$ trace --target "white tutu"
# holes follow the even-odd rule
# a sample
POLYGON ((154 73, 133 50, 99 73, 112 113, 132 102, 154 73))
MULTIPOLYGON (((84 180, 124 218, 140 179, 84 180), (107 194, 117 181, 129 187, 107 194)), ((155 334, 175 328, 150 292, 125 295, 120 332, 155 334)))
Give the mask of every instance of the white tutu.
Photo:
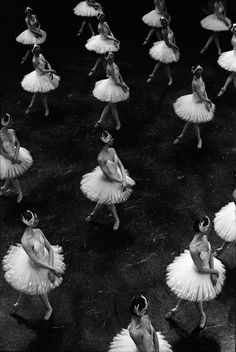
MULTIPOLYGON (((110 344, 108 352, 139 352, 134 342, 130 336, 129 331, 126 329, 122 329, 120 333, 115 336, 110 344)), ((170 344, 166 341, 164 337, 160 332, 156 332, 158 338, 159 344, 159 351, 162 352, 172 352, 172 349, 170 344)))
POLYGON ((150 48, 149 53, 150 55, 153 59, 161 62, 167 64, 178 61, 180 56, 179 51, 174 52, 173 49, 172 49, 166 45, 166 43, 162 40, 154 43, 152 47, 150 48))
POLYGON ((202 123, 207 122, 213 119, 215 109, 215 105, 213 103, 212 105, 209 112, 207 109, 204 102, 201 102, 196 99, 194 94, 188 94, 190 95, 185 95, 178 98, 174 104, 173 104, 175 112, 180 118, 186 121, 189 121, 193 123, 202 123))
POLYGON ((214 227, 216 232, 224 241, 229 242, 236 241, 236 207, 234 202, 229 203, 223 207, 222 207, 220 211, 216 213, 214 220, 214 227))
POLYGON ((46 36, 47 36, 46 32, 40 29, 41 37, 39 37, 37 38, 34 33, 33 33, 28 29, 24 31, 18 36, 17 35, 16 41, 22 44, 29 45, 37 44, 41 44, 46 40, 46 36))
MULTIPOLYGON (((15 163, 14 165, 11 160, 8 159, 1 155, 0 156, 0 179, 13 178, 17 177, 21 175, 32 165, 33 161, 33 160, 28 150, 22 147, 20 147, 18 156, 17 160, 23 161, 19 164, 15 163)), ((12 156, 13 158, 14 152, 12 156)))
POLYGON ((190 254, 189 250, 185 250, 180 256, 176 257, 172 263, 167 267, 167 284, 173 293, 179 298, 191 301, 208 301, 214 299, 221 291, 224 283, 225 277, 225 269, 223 264, 217 259, 213 257, 214 268, 218 270, 219 274, 218 280, 216 285, 214 287, 211 281, 210 274, 203 274, 198 272, 190 254))
POLYGON ((230 51, 228 51, 221 54, 217 62, 223 69, 230 71, 236 72, 236 51, 232 50, 230 51))
MULTIPOLYGON (((98 166, 91 172, 83 175, 80 186, 81 190, 86 196, 86 197, 92 201, 101 203, 102 204, 115 204, 123 202, 127 200, 130 196, 132 192, 132 188, 131 187, 135 185, 135 181, 129 177, 126 170, 126 181, 130 187, 126 188, 124 192, 121 183, 110 181, 108 179, 101 170, 100 166, 98 166)), ((105 163, 112 173, 117 177, 122 178, 120 170, 116 164, 111 161, 105 163)))
POLYGON ((37 92, 41 93, 45 93, 55 89, 59 86, 60 77, 54 74, 52 79, 47 75, 49 74, 40 74, 35 70, 30 73, 24 76, 23 81, 22 79, 21 85, 23 89, 32 93, 36 93, 37 92))
POLYGON ((157 10, 152 10, 152 11, 148 13, 142 17, 142 21, 146 24, 151 27, 155 27, 160 28, 162 27, 160 19, 163 17, 157 10))
POLYGON ((95 8, 91 6, 90 6, 85 2, 87 1, 83 1, 79 3, 78 3, 74 10, 75 15, 80 16, 87 17, 91 17, 96 16, 102 11, 95 10, 95 8))
POLYGON ((90 51, 93 51, 99 54, 103 54, 112 51, 110 52, 115 52, 119 50, 119 45, 112 40, 106 39, 100 34, 98 35, 92 36, 92 37, 88 39, 86 45, 85 43, 85 47, 90 51))
MULTIPOLYGON (((44 294, 48 292, 61 284, 63 278, 59 277, 56 277, 54 283, 49 280, 48 275, 49 270, 39 267, 32 263, 32 262, 20 243, 15 246, 11 245, 9 249, 3 260, 3 270, 6 271, 4 276, 6 280, 11 286, 17 290, 25 292, 27 294, 33 295, 36 294, 44 294)), ((56 245, 57 246, 52 246, 54 253, 54 267, 62 274, 65 269, 65 265, 63 261, 64 257, 61 253, 62 249, 61 247, 56 245)), ((44 262, 48 262, 48 258, 49 256, 47 251, 45 248, 45 255, 44 262)))
POLYGON ((215 14, 211 14, 200 21, 202 27, 205 29, 218 32, 219 31, 226 31, 230 29, 231 27, 231 22, 229 18, 226 18, 229 24, 229 26, 226 26, 226 25, 223 21, 219 20, 215 14))
POLYGON ((102 101, 111 102, 115 103, 126 100, 129 98, 129 88, 125 93, 124 91, 119 85, 118 87, 110 76, 109 78, 101 80, 97 82, 96 81, 95 87, 92 93, 98 99, 102 101))

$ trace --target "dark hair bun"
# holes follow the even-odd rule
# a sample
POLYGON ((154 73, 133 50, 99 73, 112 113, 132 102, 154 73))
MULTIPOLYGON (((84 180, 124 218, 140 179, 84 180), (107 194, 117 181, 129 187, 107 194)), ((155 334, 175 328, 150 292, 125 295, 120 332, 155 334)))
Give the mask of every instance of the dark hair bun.
POLYGON ((136 315, 135 311, 134 313, 134 308, 138 306, 139 304, 139 310, 141 310, 145 307, 146 303, 144 298, 140 295, 138 296, 133 297, 131 302, 129 306, 129 309, 130 313, 136 315))

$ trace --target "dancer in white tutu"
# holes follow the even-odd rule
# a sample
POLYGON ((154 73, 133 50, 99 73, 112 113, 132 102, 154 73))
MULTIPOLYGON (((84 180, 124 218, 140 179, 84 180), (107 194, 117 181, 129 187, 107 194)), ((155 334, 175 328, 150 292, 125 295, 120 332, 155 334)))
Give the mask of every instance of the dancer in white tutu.
POLYGON ((65 271, 65 265, 63 261, 64 257, 61 253, 62 249, 58 246, 52 246, 46 238, 41 230, 37 228, 38 222, 37 214, 29 210, 28 210, 21 215, 21 219, 26 226, 27 226, 21 239, 21 243, 10 247, 7 254, 3 257, 3 270, 6 272, 4 276, 7 282, 15 289, 21 292, 17 301, 13 306, 11 313, 14 313, 18 307, 20 298, 22 293, 25 293, 29 295, 38 295, 47 309, 43 319, 48 321, 52 313, 52 308, 47 293, 61 284, 62 280, 61 274, 65 271))
POLYGON ((28 150, 22 147, 21 147, 14 130, 10 128, 12 123, 12 120, 9 114, 7 114, 1 119, 0 142, 1 146, 0 151, 0 180, 6 179, 5 184, 0 189, 0 195, 3 195, 9 188, 12 185, 18 194, 17 201, 18 203, 21 202, 23 195, 22 191, 18 177, 25 173, 32 164, 33 160, 28 150))
POLYGON ((88 24, 88 26, 91 32, 92 36, 96 35, 95 34, 92 25, 91 21, 91 17, 97 17, 99 13, 103 12, 102 11, 102 5, 94 0, 85 0, 87 1, 82 1, 78 3, 74 9, 74 11, 75 15, 84 17, 85 18, 82 23, 79 31, 77 35, 78 36, 80 36, 81 35, 86 24, 88 24))
POLYGON ((233 24, 231 31, 233 32, 233 36, 232 37, 231 42, 233 49, 233 50, 225 52, 221 54, 218 60, 218 64, 223 68, 226 70, 231 72, 224 85, 220 90, 218 94, 217 95, 219 98, 222 94, 223 95, 231 81, 233 80, 234 82, 235 88, 236 86, 236 24, 233 24))
POLYGON ((218 55, 221 55, 221 48, 219 38, 219 33, 223 31, 227 31, 231 28, 231 23, 230 19, 226 17, 223 3, 219 0, 214 1, 214 14, 209 15, 202 20, 201 21, 201 26, 205 29, 212 31, 212 35, 209 38, 207 42, 200 52, 202 54, 207 50, 210 44, 214 41, 218 50, 218 55))
POLYGON ((194 302, 200 314, 199 328, 202 329, 206 326, 206 315, 203 308, 203 302, 206 301, 212 300, 221 292, 225 277, 225 269, 223 264, 217 259, 212 257, 211 250, 211 246, 207 236, 210 228, 210 219, 206 216, 201 219, 196 220, 193 227, 195 234, 190 244, 189 249, 184 251, 180 256, 176 257, 172 263, 167 268, 167 284, 171 290, 179 299, 177 304, 166 316, 167 319, 171 318, 178 310, 182 300, 186 300, 194 302))
POLYGON ((213 119, 214 116, 215 106, 208 97, 206 92, 205 85, 202 79, 203 68, 199 65, 192 68, 193 77, 192 84, 192 94, 182 96, 173 104, 175 112, 180 118, 186 121, 183 129, 180 135, 175 139, 173 143, 176 144, 180 143, 189 128, 189 127, 193 126, 195 132, 198 140, 197 148, 201 149, 202 145, 202 141, 200 133, 200 129, 199 124, 207 122, 213 119))
POLYGON ((119 227, 120 221, 116 211, 115 203, 116 204, 124 202, 128 199, 132 192, 132 187, 136 184, 129 176, 122 163, 118 157, 114 148, 112 148, 113 142, 113 137, 107 131, 103 131, 99 137, 99 143, 103 146, 97 158, 98 166, 92 172, 85 174, 82 178, 80 187, 82 192, 85 194, 88 199, 97 203, 92 213, 91 212, 85 220, 89 222, 94 220, 99 210, 103 205, 107 205, 108 209, 112 214, 114 221, 113 231, 116 231, 119 227))
POLYGON ((114 54, 110 52, 106 58, 107 62, 106 68, 107 78, 96 82, 95 87, 93 91, 93 95, 99 100, 107 102, 103 110, 100 118, 95 125, 96 128, 100 126, 104 121, 110 110, 112 114, 114 120, 116 124, 116 130, 119 130, 121 126, 117 109, 117 103, 123 101, 127 100, 129 97, 129 87, 125 84, 121 75, 118 67, 114 61, 114 54))
POLYGON ((100 55, 96 62, 94 66, 89 73, 89 76, 93 75, 95 72, 99 64, 103 62, 104 57, 104 53, 105 54, 109 52, 115 52, 119 50, 120 42, 114 36, 109 27, 107 22, 105 20, 105 14, 101 12, 98 16, 99 23, 98 24, 98 30, 99 34, 91 37, 87 42, 85 46, 89 51, 93 51, 100 55))
POLYGON ((158 40, 161 40, 161 33, 160 31, 162 26, 160 20, 163 17, 167 18, 170 22, 170 16, 168 15, 166 5, 164 0, 156 0, 152 1, 154 2, 155 9, 148 13, 142 17, 142 21, 146 24, 151 28, 148 34, 143 43, 143 45, 146 45, 149 41, 153 34, 155 33, 158 40))
POLYGON ((214 227, 216 232, 218 236, 224 240, 224 241, 220 247, 216 249, 215 254, 217 256, 221 254, 225 249, 228 245, 230 243, 235 243, 236 246, 236 189, 232 192, 233 202, 230 202, 226 205, 218 212, 216 214, 214 220, 214 227))
MULTIPOLYGON (((46 39, 46 32, 41 29, 41 26, 36 15, 33 12, 32 8, 28 7, 27 7, 25 11, 26 15, 25 21, 28 28, 28 29, 22 32, 16 39, 16 41, 22 44, 27 45, 42 44, 46 39)), ((29 51, 28 49, 24 57, 22 58, 21 63, 24 63, 27 59, 30 53, 30 49, 29 51)))
POLYGON ((43 105, 45 110, 45 116, 49 116, 48 97, 48 92, 57 88, 59 84, 60 77, 57 75, 55 70, 51 68, 51 66, 41 53, 41 49, 38 45, 34 45, 32 50, 33 56, 32 62, 35 70, 25 76, 24 77, 21 83, 23 89, 34 94, 29 105, 25 112, 27 114, 31 113, 31 111, 36 101, 38 95, 41 95, 43 105))
POLYGON ((120 333, 116 335, 110 345, 108 352, 172 352, 172 349, 170 345, 165 339, 163 335, 159 331, 155 332, 154 328, 148 315, 147 316, 147 311, 149 306, 146 298, 142 295, 132 298, 132 300, 129 308, 132 318, 132 319, 127 329, 122 329, 120 333))
POLYGON ((155 42, 149 51, 150 56, 155 60, 158 61, 154 68, 153 72, 149 76, 147 83, 150 83, 153 79, 155 75, 161 64, 164 64, 167 75, 169 79, 168 85, 171 86, 173 82, 170 67, 170 63, 177 62, 179 59, 180 54, 179 53, 179 49, 175 42, 175 38, 173 32, 170 27, 168 19, 163 17, 160 21, 162 26, 161 32, 163 40, 155 42))

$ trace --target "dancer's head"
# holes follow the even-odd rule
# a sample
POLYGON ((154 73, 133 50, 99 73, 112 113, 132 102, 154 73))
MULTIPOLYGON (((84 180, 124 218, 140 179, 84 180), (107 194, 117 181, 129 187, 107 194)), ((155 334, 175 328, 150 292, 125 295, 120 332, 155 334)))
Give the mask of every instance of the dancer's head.
POLYGON ((1 126, 4 127, 9 127, 13 122, 12 123, 12 119, 10 115, 11 114, 6 113, 2 116, 1 121, 1 126))
POLYGON ((194 222, 193 229, 196 232, 200 232, 204 234, 206 234, 209 228, 210 228, 211 222, 208 216, 205 215, 204 217, 198 219, 194 222))
POLYGON ((33 227, 37 226, 38 222, 39 222, 38 217, 36 213, 29 210, 26 210, 25 212, 21 214, 21 219, 23 223, 27 226, 33 227))
POLYGON ((169 22, 167 18, 163 17, 161 17, 160 20, 162 27, 166 28, 169 24, 169 22))
POLYGON ((146 314, 148 307, 149 306, 146 297, 144 297, 141 293, 141 295, 133 297, 129 306, 130 313, 133 315, 138 316, 136 317, 141 317, 146 314))
POLYGON ((233 24, 232 25, 231 30, 235 35, 236 33, 236 23, 235 23, 233 24))
POLYGON ((105 57, 106 61, 110 64, 112 64, 114 62, 114 58, 115 56, 113 52, 108 52, 106 56, 105 57))
POLYGON ((104 13, 103 12, 99 12, 97 16, 99 22, 101 22, 105 21, 105 17, 106 17, 104 13))
POLYGON ((41 49, 39 45, 35 44, 34 43, 32 50, 33 55, 39 55, 41 53, 41 49))
POLYGON ((196 66, 192 66, 191 71, 192 72, 194 76, 199 77, 202 75, 203 71, 203 70, 202 66, 198 65, 196 66))
POLYGON ((25 10, 25 14, 27 15, 31 15, 33 11, 31 7, 27 7, 25 10))
POLYGON ((107 131, 102 131, 99 136, 98 140, 101 145, 103 146, 105 145, 112 146, 114 142, 114 140, 111 134, 107 131))

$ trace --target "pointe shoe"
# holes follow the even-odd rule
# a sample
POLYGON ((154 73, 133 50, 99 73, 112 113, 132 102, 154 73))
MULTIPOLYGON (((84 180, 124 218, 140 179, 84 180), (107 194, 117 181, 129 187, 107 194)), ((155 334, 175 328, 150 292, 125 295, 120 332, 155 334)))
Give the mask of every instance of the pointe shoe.
POLYGON ((30 106, 29 105, 25 111, 25 114, 30 114, 31 112, 32 107, 30 106))
POLYGON ((94 74, 96 69, 94 68, 92 68, 88 75, 89 77, 93 75, 94 74))
POLYGON ((16 311, 19 304, 20 303, 15 303, 14 305, 13 303, 11 310, 9 312, 10 315, 14 314, 16 311))
POLYGON ((46 110, 44 116, 47 117, 50 113, 49 109, 47 112, 46 110))
POLYGON ((78 35, 77 33, 78 38, 82 33, 82 30, 79 30, 78 35))
POLYGON ((174 143, 175 145, 180 143, 180 142, 182 138, 181 134, 180 136, 179 136, 173 141, 173 145, 174 143))
POLYGON ((98 128, 101 127, 102 123, 101 121, 97 121, 94 125, 94 128, 98 128))
POLYGON ((121 220, 117 219, 114 224, 113 227, 113 231, 117 231, 119 227, 120 223, 120 221, 121 220))
POLYGON ((171 78, 168 83, 168 86, 171 86, 173 83, 173 79, 171 78))
POLYGON ((147 79, 146 83, 149 83, 153 80, 154 74, 150 74, 148 79, 147 79))
POLYGON ((220 51, 222 50, 218 50, 218 56, 220 56, 222 52, 220 51))
POLYGON ((218 93, 217 96, 218 97, 222 96, 226 90, 225 86, 224 88, 223 86, 218 93))
POLYGON ((150 38, 145 38, 144 43, 143 41, 143 45, 146 45, 148 43, 149 39, 150 38))
POLYGON ((93 213, 90 213, 85 219, 86 222, 92 222, 93 221, 93 217, 94 217, 93 213))
POLYGON ((53 311, 53 309, 51 308, 49 309, 48 309, 44 316, 44 320, 48 321, 50 318, 53 311))
POLYGON ((165 315, 165 319, 168 320, 172 318, 173 318, 174 314, 175 316, 176 309, 175 308, 171 310, 165 315))
POLYGON ((120 130, 121 126, 121 124, 119 122, 116 126, 116 130, 120 130))
POLYGON ((200 54, 203 54, 208 48, 206 45, 201 49, 200 54))
POLYGON ((202 148, 202 139, 200 139, 197 145, 197 148, 200 149, 202 148))
POLYGON ((17 203, 20 203, 22 200, 23 196, 22 191, 20 194, 19 192, 17 199, 17 203))
POLYGON ((206 315, 204 312, 204 314, 201 318, 198 325, 198 328, 201 330, 205 329, 207 321, 206 315))

